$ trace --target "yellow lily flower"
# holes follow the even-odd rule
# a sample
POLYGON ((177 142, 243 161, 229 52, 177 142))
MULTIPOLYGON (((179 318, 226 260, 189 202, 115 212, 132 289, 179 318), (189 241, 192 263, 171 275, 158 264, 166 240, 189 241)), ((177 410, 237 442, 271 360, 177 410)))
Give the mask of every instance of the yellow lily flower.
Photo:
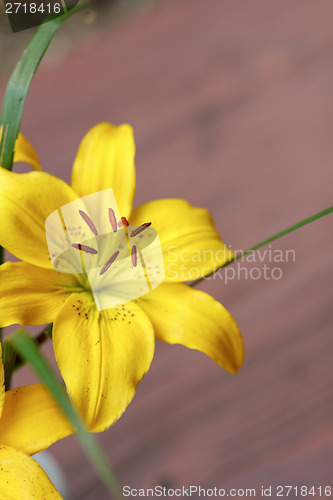
POLYGON ((39 464, 30 456, 47 448, 56 441, 72 433, 73 429, 44 385, 40 384, 25 386, 5 392, 4 383, 4 372, 1 353, 1 343, 0 346, 0 499, 5 500, 29 499, 34 498, 49 500, 62 498, 39 464))
MULTIPOLYGON (((127 124, 117 127, 103 122, 90 130, 80 145, 73 168, 71 186, 59 179, 44 172, 36 171, 25 174, 16 174, 0 168, 0 243, 22 261, 17 263, 7 262, 0 267, 0 327, 14 324, 35 325, 53 322, 53 343, 56 360, 70 396, 91 430, 102 431, 120 417, 134 396, 138 384, 149 368, 154 354, 155 338, 171 344, 177 343, 203 352, 231 373, 235 373, 243 362, 243 342, 236 322, 225 308, 206 293, 191 288, 182 282, 193 279, 191 272, 194 266, 200 276, 208 274, 230 258, 233 254, 224 244, 216 230, 212 217, 207 210, 196 208, 181 199, 158 200, 143 204, 132 211, 135 187, 134 144, 132 129, 127 124), (113 188, 120 215, 128 220, 132 227, 150 222, 159 235, 165 266, 165 280, 159 287, 136 300, 98 312, 90 289, 79 275, 59 273, 52 268, 47 246, 44 224, 50 214, 64 205, 87 195, 113 188)), ((41 169, 35 151, 25 143, 25 161, 29 161, 33 168, 41 169)), ((20 145, 16 144, 15 158, 20 155, 20 145)))

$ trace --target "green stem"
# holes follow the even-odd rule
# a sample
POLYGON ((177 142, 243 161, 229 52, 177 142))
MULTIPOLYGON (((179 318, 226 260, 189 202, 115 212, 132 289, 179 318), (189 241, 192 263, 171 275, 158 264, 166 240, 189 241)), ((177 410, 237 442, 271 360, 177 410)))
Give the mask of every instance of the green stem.
MULTIPOLYGON (((3 343, 2 356, 4 368, 5 380, 5 389, 6 391, 10 390, 12 376, 14 372, 20 368, 25 364, 25 360, 15 351, 13 349, 10 342, 11 336, 8 336, 3 343)), ((37 345, 40 346, 47 340, 52 338, 52 329, 53 325, 50 324, 42 330, 34 339, 37 345)), ((16 331, 15 332, 11 335, 15 335, 16 331)))
POLYGON ((13 348, 9 343, 5 340, 3 344, 2 351, 2 359, 4 368, 5 382, 5 391, 8 391, 10 389, 11 381, 17 355, 16 351, 13 348))
POLYGON ((237 254, 231 259, 212 272, 208 274, 201 278, 199 278, 191 283, 190 286, 194 286, 201 282, 205 279, 211 276, 216 272, 222 268, 230 264, 264 246, 275 240, 276 240, 287 234, 292 232, 299 228, 312 222, 320 218, 333 212, 333 206, 327 209, 317 213, 297 223, 278 233, 259 243, 248 249, 243 252, 237 254))

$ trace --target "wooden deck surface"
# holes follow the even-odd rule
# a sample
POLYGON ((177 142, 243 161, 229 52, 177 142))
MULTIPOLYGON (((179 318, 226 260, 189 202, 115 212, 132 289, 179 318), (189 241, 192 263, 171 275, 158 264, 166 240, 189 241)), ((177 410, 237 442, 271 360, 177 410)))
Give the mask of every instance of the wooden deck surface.
MULTIPOLYGON (((243 249, 332 204, 333 114, 333 3, 328 1, 292 0, 237 2, 222 0, 174 0, 96 37, 92 43, 77 48, 57 66, 41 68, 31 88, 21 129, 38 149, 45 170, 69 180, 72 162, 80 140, 87 130, 99 121, 128 122, 134 126, 137 146, 137 204, 154 198, 181 197, 211 210, 224 240, 235 249, 243 249)), ((245 271, 233 266, 243 277, 226 282, 222 277, 205 282, 202 288, 220 300, 232 313, 241 327, 246 347, 245 365, 236 376, 228 375, 201 353, 159 343, 151 369, 140 385, 136 397, 120 421, 99 438, 123 484, 136 488, 165 484, 171 487, 196 484, 206 488, 257 488, 258 497, 260 485, 333 486, 333 413, 332 216, 328 216, 272 244, 270 249, 295 250, 295 259, 282 264, 282 279, 245 279, 245 271)), ((108 496, 72 437, 51 447, 71 478, 72 500, 97 500, 108 496)), ((249 272, 253 267, 276 266, 266 255, 264 262, 240 263, 249 272)), ((15 383, 26 383, 26 370, 16 376, 15 383)))

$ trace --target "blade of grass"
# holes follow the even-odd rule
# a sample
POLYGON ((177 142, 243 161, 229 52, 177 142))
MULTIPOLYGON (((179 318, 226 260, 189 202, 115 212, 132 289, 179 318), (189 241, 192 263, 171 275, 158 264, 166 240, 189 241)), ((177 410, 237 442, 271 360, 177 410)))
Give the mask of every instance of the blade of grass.
POLYGON ((6 391, 10 389, 11 380, 14 369, 16 357, 16 352, 12 345, 10 344, 5 340, 2 346, 2 358, 4 370, 5 380, 5 389, 6 391))
POLYGON ((8 83, 3 103, 0 119, 0 126, 2 130, 2 135, 0 145, 0 165, 4 168, 11 170, 12 166, 15 141, 19 133, 22 116, 27 95, 31 82, 44 55, 55 34, 64 21, 65 21, 79 10, 83 10, 83 6, 76 6, 68 12, 41 25, 36 32, 25 50, 21 59, 15 68, 8 83))
MULTIPOLYGON (((83 6, 76 6, 64 14, 41 25, 36 32, 15 68, 8 83, 2 107, 0 119, 0 165, 8 170, 12 169, 15 142, 19 132, 25 103, 28 91, 33 78, 42 59, 55 34, 64 21, 80 10, 84 8, 83 6)), ((3 261, 3 248, 0 246, 0 265, 3 261)), ((2 336, 0 328, 0 341, 2 336)))
POLYGON ((102 449, 92 434, 88 433, 84 423, 78 414, 72 406, 65 392, 58 382, 52 370, 44 357, 39 350, 38 345, 27 333, 24 329, 19 329, 11 336, 7 340, 10 344, 21 357, 30 363, 35 372, 48 388, 61 409, 77 431, 77 437, 83 449, 106 486, 110 493, 117 499, 123 498, 121 488, 114 474, 111 470, 106 457, 102 449))
POLYGON ((248 249, 243 252, 237 254, 232 258, 228 261, 216 269, 212 272, 208 274, 203 277, 197 279, 189 284, 191 287, 195 286, 207 278, 215 274, 219 270, 227 266, 241 258, 270 243, 294 231, 299 228, 312 222, 333 212, 333 207, 329 207, 329 208, 315 214, 291 226, 268 238, 248 249))
MULTIPOLYGON (((20 368, 25 364, 25 360, 21 358, 9 343, 7 339, 4 339, 2 346, 2 356, 4 368, 5 378, 5 387, 6 391, 10 389, 10 386, 13 373, 20 368)), ((34 338, 36 342, 39 347, 46 341, 49 339, 52 339, 52 329, 53 325, 51 324, 46 327, 34 338)))

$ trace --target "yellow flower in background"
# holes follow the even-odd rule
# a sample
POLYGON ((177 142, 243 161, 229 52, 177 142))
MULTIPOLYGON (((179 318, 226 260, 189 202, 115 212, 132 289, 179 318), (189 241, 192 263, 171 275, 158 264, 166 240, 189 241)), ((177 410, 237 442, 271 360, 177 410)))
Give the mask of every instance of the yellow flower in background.
POLYGON ((0 343, 0 496, 1 500, 12 499, 62 499, 52 483, 38 463, 30 456, 47 448, 56 441, 65 437, 73 432, 71 426, 46 388, 41 384, 30 385, 11 390, 5 393, 4 382, 4 371, 2 361, 0 343))
MULTIPOLYGON (((148 370, 153 359, 155 338, 171 344, 177 343, 203 352, 231 373, 235 373, 243 362, 243 343, 237 324, 227 310, 210 296, 183 283, 192 279, 191 270, 194 266, 202 277, 230 259, 232 252, 225 246, 216 230, 210 213, 206 210, 193 207, 188 202, 178 199, 156 200, 142 205, 131 211, 135 192, 134 141, 131 127, 127 125, 117 127, 104 122, 90 130, 81 143, 73 168, 71 186, 59 179, 44 172, 31 172, 27 174, 16 174, 0 168, 0 244, 23 261, 16 263, 8 262, 0 266, 0 326, 16 325, 39 325, 54 322, 52 338, 56 360, 70 396, 91 430, 102 431, 120 417, 134 396, 137 385, 148 370), (162 249, 165 268, 165 280, 159 287, 136 300, 98 312, 90 289, 78 275, 59 273, 52 268, 48 251, 45 232, 45 221, 50 214, 64 205, 87 195, 110 188, 113 190, 121 216, 128 219, 130 226, 139 226, 149 221, 158 234, 162 249), (208 249, 213 257, 207 262, 205 255, 208 249), (195 263, 191 261, 190 255, 195 255, 195 263)), ((34 169, 40 169, 36 153, 25 139, 23 152, 17 142, 14 161, 24 156, 34 169)))

